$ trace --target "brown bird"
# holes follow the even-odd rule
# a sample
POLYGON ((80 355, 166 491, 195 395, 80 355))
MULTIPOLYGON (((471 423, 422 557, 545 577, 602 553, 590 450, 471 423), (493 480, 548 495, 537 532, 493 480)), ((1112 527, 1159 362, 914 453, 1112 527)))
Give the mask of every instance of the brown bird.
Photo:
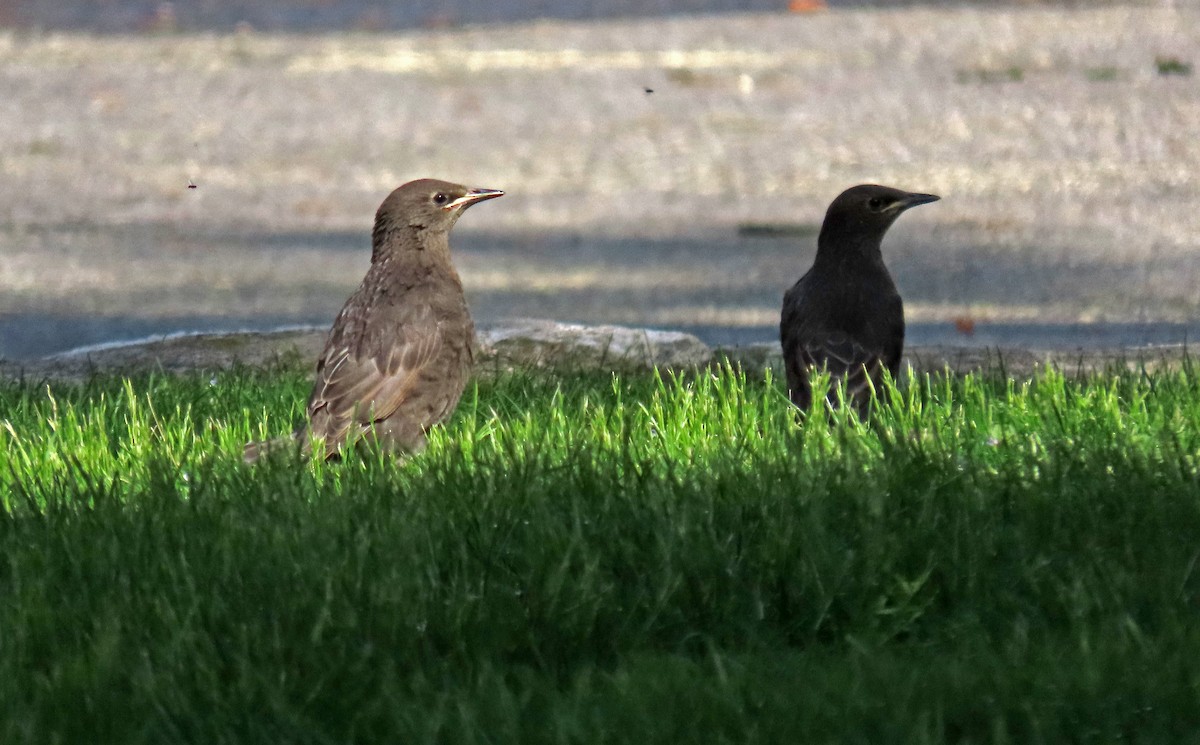
POLYGON ((382 203, 375 216, 371 265, 359 288, 348 299, 333 324, 317 364, 316 381, 307 407, 308 421, 288 437, 247 444, 243 456, 250 463, 264 452, 297 438, 304 453, 309 454, 313 437, 323 440, 325 457, 333 457, 362 436, 372 436, 384 449, 415 453, 424 447, 428 430, 452 414, 466 385, 473 363, 474 329, 459 277, 451 261, 448 234, 465 209, 478 202, 504 195, 501 190, 471 188, 439 180, 425 179, 407 183, 394 190, 382 203))
MULTIPOLYGON (((895 378, 899 374, 905 329, 902 300, 880 254, 882 238, 895 219, 908 208, 938 200, 939 196, 906 192, 878 185, 858 185, 843 192, 829 206, 818 239, 817 253, 812 268, 784 295, 780 333, 790 397, 794 405, 807 412, 813 401, 810 378, 812 371, 827 369, 835 386, 843 381, 846 399, 864 417, 874 391, 879 392, 885 368, 895 378)), ((837 403, 833 388, 824 394, 831 405, 837 403)))

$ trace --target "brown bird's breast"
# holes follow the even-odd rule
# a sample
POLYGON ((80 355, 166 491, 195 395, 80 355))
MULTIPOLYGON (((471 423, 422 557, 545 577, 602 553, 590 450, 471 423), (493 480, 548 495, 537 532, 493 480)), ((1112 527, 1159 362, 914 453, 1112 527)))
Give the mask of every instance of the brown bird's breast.
POLYGON ((372 266, 362 284, 346 303, 335 322, 318 365, 317 378, 308 407, 312 432, 337 446, 364 428, 374 428, 378 437, 404 450, 421 448, 425 431, 453 413, 470 375, 473 361, 474 327, 459 278, 451 266, 406 266, 389 262, 372 266))

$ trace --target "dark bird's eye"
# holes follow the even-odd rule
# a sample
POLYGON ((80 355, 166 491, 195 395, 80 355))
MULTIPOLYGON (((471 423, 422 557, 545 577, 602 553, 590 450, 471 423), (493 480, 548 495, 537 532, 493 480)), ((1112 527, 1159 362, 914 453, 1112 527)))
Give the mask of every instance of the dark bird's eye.
POLYGON ((434 195, 433 200, 436 204, 440 205, 444 205, 449 201, 449 197, 444 193, 438 193, 434 195))
POLYGON ((883 206, 883 200, 878 197, 874 197, 868 200, 868 206, 871 210, 875 211, 879 211, 883 206))

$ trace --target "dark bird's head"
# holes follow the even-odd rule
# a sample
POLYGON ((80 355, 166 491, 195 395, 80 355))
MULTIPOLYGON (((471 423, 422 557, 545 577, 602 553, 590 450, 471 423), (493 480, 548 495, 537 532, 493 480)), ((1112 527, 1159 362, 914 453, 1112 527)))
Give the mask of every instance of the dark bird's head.
POLYGON ((877 249, 885 233, 900 214, 912 207, 936 201, 941 198, 933 194, 911 193, 880 185, 858 185, 845 190, 829 206, 822 226, 818 244, 818 253, 825 251, 846 251, 858 247, 868 250, 877 249))

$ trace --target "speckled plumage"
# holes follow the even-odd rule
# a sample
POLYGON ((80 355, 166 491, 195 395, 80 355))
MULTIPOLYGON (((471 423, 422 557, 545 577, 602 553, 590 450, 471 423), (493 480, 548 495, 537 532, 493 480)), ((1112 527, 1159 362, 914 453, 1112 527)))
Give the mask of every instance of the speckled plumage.
MULTIPOLYGON (((883 261, 880 241, 897 216, 908 208, 938 200, 934 195, 910 193, 875 185, 860 185, 844 191, 828 208, 818 240, 817 254, 812 268, 785 294, 781 313, 780 334, 790 398, 799 409, 808 411, 813 401, 810 379, 813 370, 827 369, 834 385, 844 380, 846 400, 862 415, 866 414, 873 390, 879 391, 885 368, 894 378, 899 374, 905 329, 902 299, 883 261)), ((832 405, 837 403, 832 387, 825 395, 832 405)))
MULTIPOLYGON (((446 419, 455 409, 468 380, 473 362, 474 328, 459 277, 451 261, 448 234, 462 212, 473 203, 502 195, 503 191, 476 189, 426 178, 400 186, 385 199, 376 214, 371 265, 359 288, 350 296, 335 320, 317 364, 316 381, 307 407, 308 423, 293 434, 307 453, 313 437, 323 440, 325 456, 330 458, 361 437, 370 436, 386 449, 410 453, 423 449, 428 429, 446 419)), ((283 440, 247 444, 245 458, 251 461, 283 440)))

